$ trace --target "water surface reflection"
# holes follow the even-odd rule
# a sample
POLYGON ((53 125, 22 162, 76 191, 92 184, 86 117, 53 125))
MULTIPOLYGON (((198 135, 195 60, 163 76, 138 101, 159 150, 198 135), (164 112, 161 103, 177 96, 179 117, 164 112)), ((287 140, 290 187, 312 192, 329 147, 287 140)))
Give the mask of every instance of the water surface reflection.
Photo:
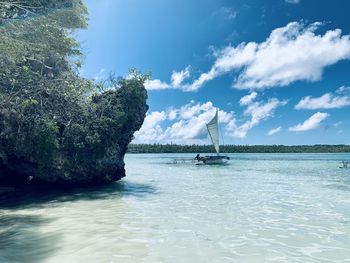
MULTIPOLYGON (((124 181, 105 186, 82 188, 77 188, 64 191, 57 190, 35 191, 13 191, 0 195, 0 262, 48 262, 54 258, 56 252, 68 249, 65 255, 70 255, 84 249, 92 250, 85 255, 93 259, 93 252, 99 247, 94 243, 109 236, 109 241, 103 244, 108 245, 111 241, 110 235, 118 236, 115 231, 123 222, 128 215, 128 209, 123 198, 143 198, 156 193, 156 189, 151 185, 124 181), (88 235, 87 239, 82 241, 80 235, 88 235), (78 238, 73 238, 75 233, 78 238)), ((71 262, 71 255, 68 260, 71 262)))

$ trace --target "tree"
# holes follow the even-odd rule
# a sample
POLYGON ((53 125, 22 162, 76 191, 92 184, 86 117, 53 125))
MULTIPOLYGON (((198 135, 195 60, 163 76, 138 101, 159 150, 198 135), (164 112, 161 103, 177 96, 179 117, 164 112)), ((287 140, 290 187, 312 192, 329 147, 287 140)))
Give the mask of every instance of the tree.
POLYGON ((130 79, 113 80, 114 88, 106 89, 103 84, 84 79, 79 74, 81 54, 79 44, 74 37, 74 30, 87 27, 87 10, 80 0, 35 0, 13 1, 0 1, 0 74, 0 171, 10 170, 21 180, 31 175, 46 181, 82 181, 87 182, 116 180, 123 176, 124 169, 123 156, 134 131, 140 128, 147 110, 146 100, 147 96, 143 83, 147 77, 133 70, 130 79), (23 171, 19 171, 18 164, 20 164, 23 171))

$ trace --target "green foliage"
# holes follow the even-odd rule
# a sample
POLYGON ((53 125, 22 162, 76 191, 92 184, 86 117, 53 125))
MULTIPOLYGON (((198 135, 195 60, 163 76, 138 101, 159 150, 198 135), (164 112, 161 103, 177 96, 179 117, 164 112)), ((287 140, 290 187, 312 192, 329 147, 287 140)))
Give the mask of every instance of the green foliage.
POLYGON ((56 19, 63 21, 67 28, 80 28, 82 24, 86 25, 86 18, 81 15, 87 15, 87 9, 83 4, 81 0, 0 0, 0 25, 8 23, 12 23, 26 18, 31 18, 33 17, 47 15, 51 13, 58 13, 60 17, 56 19), (60 16, 63 9, 65 17, 60 16), (78 13, 81 16, 77 16, 78 13), (75 26, 79 25, 79 27, 75 26))
POLYGON ((7 156, 8 160, 14 156, 18 160, 23 160, 37 166, 39 176, 51 180, 64 180, 77 174, 92 177, 103 162, 116 163, 123 156, 135 130, 139 129, 142 124, 147 108, 146 102, 147 94, 143 84, 149 75, 142 75, 133 69, 128 79, 110 77, 109 83, 95 83, 78 75, 81 55, 79 44, 74 37, 73 30, 86 27, 86 9, 80 0, 62 0, 0 1, 0 157, 7 156))

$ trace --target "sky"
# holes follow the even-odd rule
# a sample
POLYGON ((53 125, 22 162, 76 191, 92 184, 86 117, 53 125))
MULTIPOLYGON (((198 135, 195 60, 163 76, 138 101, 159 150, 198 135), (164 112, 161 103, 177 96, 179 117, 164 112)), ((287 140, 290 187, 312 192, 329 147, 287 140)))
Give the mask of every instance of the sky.
POLYGON ((154 143, 205 144, 211 143, 205 125, 215 115, 215 109, 219 109, 220 130, 223 144, 283 144, 287 145, 310 144, 350 144, 350 26, 349 19, 350 1, 344 0, 182 0, 150 0, 146 1, 126 0, 85 0, 89 13, 89 28, 77 33, 85 55, 82 70, 82 76, 100 81, 107 78, 110 72, 127 77, 130 68, 134 67, 145 73, 150 72, 152 77, 145 85, 148 91, 149 110, 141 130, 135 133, 134 143, 154 143))

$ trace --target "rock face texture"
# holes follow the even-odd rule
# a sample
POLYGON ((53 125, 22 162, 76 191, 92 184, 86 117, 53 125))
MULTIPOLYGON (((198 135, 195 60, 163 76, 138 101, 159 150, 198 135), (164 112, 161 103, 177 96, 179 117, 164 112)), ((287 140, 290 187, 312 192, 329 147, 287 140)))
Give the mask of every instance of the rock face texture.
MULTIPOLYGON (((17 115, 9 113, 6 109, 0 107, 0 186, 41 186, 92 185, 108 183, 118 180, 125 176, 124 161, 124 156, 136 130, 141 127, 148 107, 146 103, 147 93, 143 85, 144 79, 138 75, 132 78, 120 80, 117 88, 94 95, 87 104, 87 106, 79 108, 78 117, 62 122, 63 116, 57 120, 53 117, 49 122, 45 120, 46 125, 41 125, 42 118, 36 119, 37 124, 33 123, 33 127, 40 126, 39 130, 32 129, 24 130, 17 115), (28 152, 26 145, 17 145, 19 140, 32 147, 28 152), (34 137, 33 133, 38 133, 34 137)), ((62 108, 52 109, 53 116, 62 114, 62 108)), ((28 114, 32 114, 31 110, 28 114)))
POLYGON ((117 79, 111 74, 109 79, 102 82, 89 80, 81 76, 82 54, 79 42, 75 37, 74 31, 87 28, 88 14, 82 0, 24 0, 19 4, 15 1, 8 1, 4 4, 0 4, 0 186, 29 186, 90 185, 106 183, 118 180, 125 176, 124 155, 135 131, 141 127, 148 107, 146 103, 147 95, 144 85, 147 76, 140 75, 136 70, 131 70, 128 79, 117 79))

